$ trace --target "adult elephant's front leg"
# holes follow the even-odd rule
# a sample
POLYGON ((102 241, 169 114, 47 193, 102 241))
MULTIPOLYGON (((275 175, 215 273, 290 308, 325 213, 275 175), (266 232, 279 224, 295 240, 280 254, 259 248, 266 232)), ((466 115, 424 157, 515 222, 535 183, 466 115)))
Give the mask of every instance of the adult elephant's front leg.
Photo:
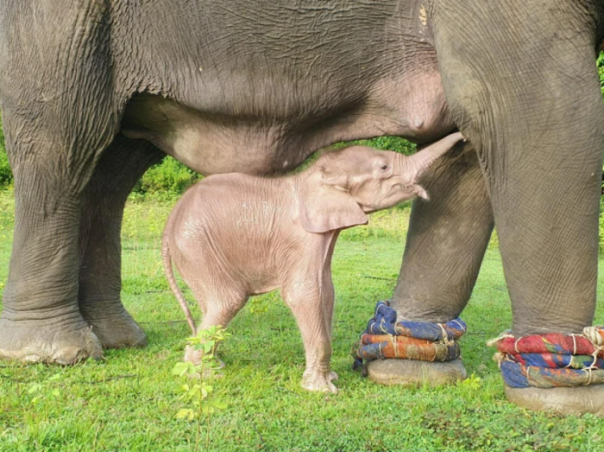
MULTIPOLYGON (((398 319, 417 320, 431 322, 445 322, 459 316, 470 298, 493 227, 492 211, 486 187, 474 149, 466 145, 461 154, 456 153, 445 155, 425 177, 424 185, 431 198, 429 202, 419 199, 414 202, 402 268, 392 300, 392 306, 397 312, 398 319)), ((465 371, 459 359, 449 363, 442 363, 397 359, 370 361, 368 368, 370 378, 378 382, 404 384, 415 384, 419 383, 440 384, 458 380, 465 377, 465 371)))
MULTIPOLYGON (((595 64, 598 30, 604 12, 597 2, 533 2, 518 1, 491 3, 471 0, 461 9, 458 3, 436 2, 433 12, 437 51, 448 103, 454 118, 466 137, 476 146, 489 189, 513 312, 513 334, 517 337, 552 332, 566 334, 579 333, 593 322, 596 295, 598 244, 598 217, 604 136, 604 111, 595 64)), ((553 409, 564 413, 589 411, 604 415, 604 386, 543 389, 527 372, 526 377, 532 387, 506 391, 515 402, 535 409, 553 409)))
POLYGON ((441 162, 426 178, 425 186, 430 196, 430 201, 416 200, 413 207, 403 262, 392 302, 399 319, 410 319, 431 322, 445 322, 459 316, 468 301, 475 283, 493 227, 493 216, 489 198, 475 151, 470 145, 466 145, 462 155, 445 156, 441 162))
POLYGON ((124 207, 127 197, 137 181, 150 165, 161 160, 164 154, 149 143, 141 140, 131 140, 119 135, 103 154, 82 197, 80 233, 79 306, 81 314, 90 325, 104 348, 115 348, 146 345, 146 337, 144 333, 121 304, 121 245, 120 234, 124 207))

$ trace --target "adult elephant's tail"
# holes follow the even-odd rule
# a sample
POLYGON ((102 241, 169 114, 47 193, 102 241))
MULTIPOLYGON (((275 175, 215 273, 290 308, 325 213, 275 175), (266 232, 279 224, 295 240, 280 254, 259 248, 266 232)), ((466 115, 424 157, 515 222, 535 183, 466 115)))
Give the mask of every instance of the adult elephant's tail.
POLYGON ((172 266, 172 260, 169 247, 167 232, 165 232, 162 241, 162 257, 165 273, 171 289, 178 301, 187 319, 187 321, 192 331, 193 335, 197 334, 195 323, 193 319, 185 298, 176 281, 172 266))

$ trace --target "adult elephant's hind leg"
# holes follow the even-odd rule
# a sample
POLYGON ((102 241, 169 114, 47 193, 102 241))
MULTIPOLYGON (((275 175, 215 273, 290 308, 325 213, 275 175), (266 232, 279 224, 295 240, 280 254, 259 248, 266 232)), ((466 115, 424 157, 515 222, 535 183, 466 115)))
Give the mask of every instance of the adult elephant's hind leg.
POLYGON ((5 97, 7 108, 3 110, 8 152, 15 178, 15 220, 13 244, 8 279, 3 296, 3 308, 0 317, 0 357, 30 361, 70 364, 89 357, 99 358, 103 355, 99 340, 81 315, 78 304, 78 238, 82 193, 91 176, 101 151, 106 147, 117 125, 106 120, 107 130, 87 130, 84 124, 100 123, 110 115, 99 106, 97 113, 80 107, 82 117, 64 118, 48 104, 46 109, 41 106, 27 103, 27 94, 23 92, 18 101, 23 111, 36 112, 29 115, 19 114, 11 97, 5 97), (73 127, 66 127, 64 121, 73 121, 73 127))
MULTIPOLYGON (((459 316, 470 298, 493 227, 493 215, 485 183, 474 149, 466 145, 461 154, 455 153, 444 156, 425 177, 424 185, 431 198, 429 202, 419 199, 414 202, 401 271, 391 303, 399 319, 433 322, 446 322, 459 316)), ((403 359, 374 360, 368 364, 369 377, 378 383, 409 385, 423 384, 438 385, 456 381, 465 378, 466 372, 460 360, 442 363, 436 363, 403 359)))
POLYGON ((137 181, 151 165, 161 160, 164 154, 146 141, 131 140, 119 135, 104 152, 82 197, 79 244, 80 248, 79 291, 78 295, 80 312, 84 318, 90 325, 104 348, 115 348, 146 345, 146 335, 121 304, 121 244, 120 235, 124 206, 128 196, 137 181))
POLYGON ((124 99, 115 90, 114 66, 109 55, 109 21, 106 16, 108 9, 95 4, 64 7, 53 2, 22 2, 18 8, 0 8, 10 12, 10 39, 0 39, 1 68, 0 91, 7 149, 15 179, 15 228, 8 280, 3 296, 3 308, 0 317, 0 357, 67 364, 89 357, 101 357, 102 350, 99 340, 80 313, 78 302, 78 235, 80 228, 81 198, 102 153, 112 141, 119 128, 120 109, 124 99))
POLYGON ((54 362, 62 364, 71 364, 88 357, 100 358, 102 353, 99 341, 79 312, 77 301, 77 276, 78 270, 77 247, 77 234, 79 222, 79 196, 68 188, 71 181, 60 172, 53 174, 43 162, 31 163, 27 169, 17 167, 15 173, 15 195, 16 199, 15 228, 8 280, 3 296, 3 309, 0 318, 0 357, 35 362, 54 362))

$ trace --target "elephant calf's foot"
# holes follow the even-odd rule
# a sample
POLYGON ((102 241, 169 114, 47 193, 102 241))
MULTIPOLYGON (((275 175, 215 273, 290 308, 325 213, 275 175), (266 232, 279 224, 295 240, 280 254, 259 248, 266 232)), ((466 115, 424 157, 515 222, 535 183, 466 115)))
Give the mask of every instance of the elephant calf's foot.
POLYGON ((131 347, 143 347, 147 345, 147 338, 141 327, 137 324, 126 310, 122 308, 116 312, 108 313, 87 311, 85 307, 81 307, 84 319, 90 324, 94 333, 98 338, 105 349, 113 349, 131 347))
POLYGON ((313 370, 306 370, 304 373, 301 385, 303 388, 309 391, 313 391, 329 393, 337 393, 338 391, 337 387, 331 382, 338 379, 336 372, 321 372, 313 370))
POLYGON ((536 411, 549 411, 564 415, 578 415, 586 413, 591 413, 604 418, 604 384, 590 386, 550 388, 513 388, 506 386, 505 392, 509 401, 525 408, 536 411))
POLYGON ((457 359, 447 362, 431 362, 402 359, 387 359, 381 360, 379 359, 368 362, 367 367, 368 377, 373 381, 377 383, 387 385, 418 386, 426 384, 430 386, 438 386, 453 383, 463 380, 468 376, 461 360, 457 359))
MULTIPOLYGON (((205 368, 203 371, 203 378, 220 378, 224 377, 224 373, 220 369, 224 369, 225 363, 221 360, 215 357, 214 362, 214 368, 205 368)), ((190 362, 197 366, 201 363, 203 352, 202 350, 198 350, 191 346, 187 345, 185 348, 184 362, 190 362)), ((199 373, 195 373, 190 376, 195 378, 199 378, 199 373)))
POLYGON ((92 331, 90 327, 81 320, 76 322, 76 325, 54 324, 50 321, 28 322, 21 323, 0 318, 0 358, 11 359, 30 362, 56 363, 66 365, 74 364, 86 358, 102 359, 102 347, 97 337, 92 331))

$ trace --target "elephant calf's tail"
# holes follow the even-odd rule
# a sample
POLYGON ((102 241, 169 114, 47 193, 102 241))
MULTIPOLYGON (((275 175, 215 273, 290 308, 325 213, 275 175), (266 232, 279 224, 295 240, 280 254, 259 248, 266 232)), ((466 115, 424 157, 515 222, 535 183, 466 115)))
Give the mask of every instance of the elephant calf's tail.
POLYGON ((193 319, 185 298, 176 281, 172 266, 172 261, 168 242, 167 235, 164 234, 162 245, 162 257, 165 273, 171 289, 178 301, 182 309, 186 316, 189 325, 194 336, 197 334, 195 323, 193 319))

